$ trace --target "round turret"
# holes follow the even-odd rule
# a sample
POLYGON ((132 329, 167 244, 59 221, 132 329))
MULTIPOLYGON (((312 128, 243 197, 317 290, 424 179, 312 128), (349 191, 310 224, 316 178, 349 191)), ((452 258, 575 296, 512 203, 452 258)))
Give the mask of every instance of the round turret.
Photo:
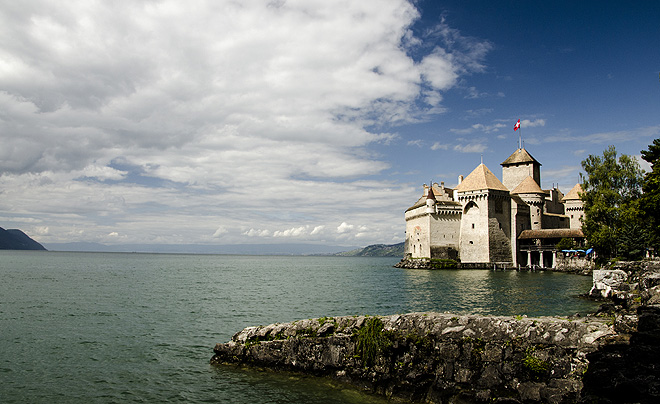
POLYGON ((426 207, 427 205, 426 212, 429 213, 435 213, 435 207, 434 207, 437 201, 436 202, 435 196, 433 192, 432 187, 429 187, 426 202, 426 207))

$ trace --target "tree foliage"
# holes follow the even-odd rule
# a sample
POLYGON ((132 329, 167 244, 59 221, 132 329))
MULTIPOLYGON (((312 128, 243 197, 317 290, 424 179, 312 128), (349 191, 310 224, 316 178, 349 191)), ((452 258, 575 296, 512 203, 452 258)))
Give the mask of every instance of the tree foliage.
POLYGON ((649 244, 657 250, 660 245, 660 150, 660 139, 655 139, 652 144, 648 146, 648 150, 641 151, 642 158, 651 165, 652 170, 645 175, 642 186, 643 194, 640 200, 640 209, 646 226, 648 230, 649 244))
POLYGON ((561 238, 561 240, 556 244, 555 248, 560 251, 565 250, 571 250, 575 248, 575 242, 573 238, 561 238))
POLYGON ((584 203, 584 216, 582 229, 587 239, 601 257, 610 257, 639 258, 643 251, 644 231, 642 219, 642 213, 639 207, 642 188, 642 171, 635 159, 627 155, 622 155, 617 158, 617 153, 614 146, 610 146, 604 151, 602 156, 590 155, 581 163, 587 177, 583 179, 583 192, 580 196, 584 203))

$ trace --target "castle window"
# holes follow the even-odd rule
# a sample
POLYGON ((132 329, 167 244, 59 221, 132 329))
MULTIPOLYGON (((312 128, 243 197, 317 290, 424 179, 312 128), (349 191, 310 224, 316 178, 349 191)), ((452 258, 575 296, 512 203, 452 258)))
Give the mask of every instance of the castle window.
POLYGON ((472 229, 476 228, 475 227, 475 225, 473 222, 472 224, 472 229))
POLYGON ((469 244, 474 244, 473 241, 469 241, 469 244))

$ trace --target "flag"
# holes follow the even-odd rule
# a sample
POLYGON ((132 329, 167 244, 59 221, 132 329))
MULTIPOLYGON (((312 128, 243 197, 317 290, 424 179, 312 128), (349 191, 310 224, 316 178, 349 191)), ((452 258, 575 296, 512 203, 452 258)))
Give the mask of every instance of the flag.
POLYGON ((519 118, 517 122, 514 126, 513 130, 515 131, 519 129, 520 127, 520 120, 519 118))

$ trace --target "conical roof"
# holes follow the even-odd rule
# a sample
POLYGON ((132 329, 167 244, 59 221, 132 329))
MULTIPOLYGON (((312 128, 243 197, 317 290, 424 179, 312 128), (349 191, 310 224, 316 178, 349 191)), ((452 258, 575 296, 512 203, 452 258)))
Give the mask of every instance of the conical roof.
POLYGON ((436 200, 433 190, 432 185, 430 188, 429 186, 427 198, 428 199, 436 200))
POLYGON ((515 194, 544 194, 544 192, 536 182, 531 176, 528 176, 510 193, 515 194))
POLYGON ((492 189, 505 191, 509 191, 496 176, 482 163, 478 166, 456 187, 455 191, 459 192, 463 192, 486 189, 492 189))
POLYGON ((528 163, 535 163, 541 165, 525 148, 518 149, 503 162, 500 164, 503 166, 519 164, 528 163))
POLYGON ((581 199, 579 195, 581 193, 583 193, 583 191, 580 184, 578 182, 563 198, 564 201, 569 200, 579 200, 581 199))

